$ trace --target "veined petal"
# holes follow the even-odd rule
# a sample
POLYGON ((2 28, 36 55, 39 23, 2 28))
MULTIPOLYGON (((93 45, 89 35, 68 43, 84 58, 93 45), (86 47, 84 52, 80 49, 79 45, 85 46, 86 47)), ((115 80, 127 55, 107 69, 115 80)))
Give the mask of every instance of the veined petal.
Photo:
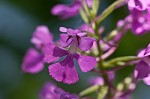
POLYGON ((62 47, 66 47, 70 45, 72 41, 72 39, 71 37, 70 39, 68 34, 61 34, 60 37, 60 43, 62 47))
POLYGON ((53 42, 53 37, 48 28, 49 27, 42 25, 44 26, 38 26, 35 31, 31 40, 31 41, 37 48, 41 48, 50 42, 53 42))
POLYGON ((73 59, 67 56, 64 60, 58 63, 54 64, 53 63, 50 67, 49 65, 49 72, 52 77, 57 81, 67 83, 68 84, 72 84, 78 81, 78 74, 73 63, 73 59))
POLYGON ((143 79, 143 78, 147 77, 150 72, 150 66, 146 63, 143 61, 141 61, 136 65, 134 73, 135 78, 139 79, 143 79))
POLYGON ((79 48, 84 51, 85 51, 89 50, 92 46, 94 41, 95 41, 95 39, 88 37, 81 37, 80 41, 79 42, 79 48))
POLYGON ((37 73, 41 71, 42 69, 43 71, 44 65, 42 61, 43 59, 43 54, 42 56, 39 52, 32 48, 30 48, 27 52, 24 58, 22 66, 22 70, 25 72, 30 73, 37 73))
POLYGON ((58 58, 63 56, 67 54, 68 52, 58 47, 53 44, 50 43, 46 45, 43 50, 44 56, 44 61, 48 63, 50 63, 56 61, 58 58))
POLYGON ((96 65, 96 59, 93 57, 89 56, 85 56, 77 54, 76 53, 75 57, 77 60, 80 68, 82 72, 87 72, 93 69, 96 65))

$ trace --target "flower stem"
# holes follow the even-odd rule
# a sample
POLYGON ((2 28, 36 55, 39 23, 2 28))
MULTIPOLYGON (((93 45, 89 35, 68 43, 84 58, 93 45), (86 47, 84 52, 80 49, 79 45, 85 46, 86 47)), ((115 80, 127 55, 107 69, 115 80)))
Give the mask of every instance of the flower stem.
POLYGON ((110 60, 104 63, 104 68, 107 69, 112 68, 117 66, 121 66, 129 62, 135 61, 141 59, 139 57, 135 56, 121 56, 123 57, 118 57, 110 60))

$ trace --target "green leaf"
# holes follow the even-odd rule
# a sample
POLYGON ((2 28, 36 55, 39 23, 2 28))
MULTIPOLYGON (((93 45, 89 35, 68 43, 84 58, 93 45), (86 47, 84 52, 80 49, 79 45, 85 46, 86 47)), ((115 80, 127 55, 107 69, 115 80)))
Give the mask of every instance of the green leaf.
POLYGON ((80 15, 83 20, 85 23, 89 23, 89 20, 86 14, 83 9, 80 9, 80 15))
POLYGON ((87 2, 84 0, 83 1, 83 9, 84 9, 87 16, 90 17, 91 15, 90 8, 88 6, 87 2))
POLYGON ((92 15, 93 13, 95 17, 96 16, 99 8, 99 4, 100 0, 93 0, 92 9, 92 15))

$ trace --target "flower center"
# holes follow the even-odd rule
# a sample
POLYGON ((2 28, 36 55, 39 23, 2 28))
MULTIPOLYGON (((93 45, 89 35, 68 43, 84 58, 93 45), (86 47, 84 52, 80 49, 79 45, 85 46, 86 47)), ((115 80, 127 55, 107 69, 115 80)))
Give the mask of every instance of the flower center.
POLYGON ((73 37, 73 40, 70 46, 69 51, 71 54, 75 54, 78 46, 78 42, 77 37, 73 37))

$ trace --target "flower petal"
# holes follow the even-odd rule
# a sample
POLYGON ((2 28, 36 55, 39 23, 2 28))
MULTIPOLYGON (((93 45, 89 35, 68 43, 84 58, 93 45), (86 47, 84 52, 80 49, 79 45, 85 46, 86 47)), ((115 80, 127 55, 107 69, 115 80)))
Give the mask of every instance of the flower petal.
MULTIPOLYGON (((145 10, 147 7, 148 9, 148 5, 146 1, 144 0, 129 0, 128 2, 128 6, 132 8, 135 8, 139 10, 145 10)), ((147 0, 147 1, 148 1, 149 0, 147 0)))
POLYGON ((58 29, 62 32, 67 32, 67 28, 63 27, 61 27, 58 29))
POLYGON ((83 25, 78 29, 85 32, 93 33, 94 35, 94 30, 89 26, 91 25, 85 24, 83 25))
POLYGON ((135 68, 134 75, 136 79, 142 79, 146 77, 147 77, 150 72, 150 66, 146 63, 144 61, 140 61, 136 66, 135 68))
POLYGON ((65 12, 66 6, 62 4, 60 4, 55 6, 54 6, 51 11, 52 14, 55 15, 59 15, 63 14, 64 10, 65 12))
POLYGON ((70 94, 71 93, 65 92, 60 95, 60 99, 79 99, 78 96, 70 94))
POLYGON ((50 42, 53 42, 53 37, 49 30, 47 26, 38 26, 35 31, 31 40, 31 41, 37 48, 41 48, 50 42))
POLYGON ((93 0, 86 0, 87 3, 90 8, 92 7, 93 0))
POLYGON ((60 37, 60 43, 62 47, 66 47, 70 45, 72 41, 72 39, 71 37, 70 39, 68 34, 61 34, 60 37))
POLYGON ((55 88, 56 88, 58 87, 54 84, 50 82, 46 82, 43 87, 39 94, 39 99, 60 99, 60 95, 55 93, 54 92, 55 88))
POLYGON ((77 54, 76 53, 75 57, 77 60, 79 65, 82 72, 87 72, 93 69, 96 65, 96 59, 93 57, 89 56, 85 56, 77 54))
POLYGON ((150 43, 145 50, 144 56, 145 55, 146 56, 150 56, 150 43))
POLYGON ((68 84, 72 84, 78 81, 78 74, 73 63, 73 59, 67 56, 64 60, 58 63, 54 64, 53 63, 50 67, 49 65, 49 72, 52 77, 57 81, 67 83, 68 84))
POLYGON ((88 37, 81 37, 79 45, 79 48, 84 51, 85 51, 89 50, 92 46, 94 41, 95 41, 95 39, 88 37))
POLYGON ((100 85, 100 86, 104 84, 104 79, 101 77, 90 77, 89 81, 90 85, 100 85))
POLYGON ((80 4, 75 3, 75 4, 67 6, 68 5, 59 4, 53 7, 51 11, 52 14, 55 15, 59 16, 61 19, 67 19, 74 16, 78 14, 80 7, 81 7, 80 4))
POLYGON ((150 85, 150 76, 147 77, 143 79, 143 80, 145 84, 150 85))
POLYGON ((42 69, 43 71, 44 66, 43 61, 42 63, 43 57, 43 55, 42 55, 34 49, 32 48, 30 48, 27 52, 24 58, 22 66, 22 70, 25 72, 30 73, 37 73, 41 71, 42 69))
POLYGON ((67 54, 68 52, 58 47, 53 44, 50 43, 46 45, 43 50, 44 56, 44 61, 48 63, 50 63, 56 61, 58 58, 63 56, 67 54))

